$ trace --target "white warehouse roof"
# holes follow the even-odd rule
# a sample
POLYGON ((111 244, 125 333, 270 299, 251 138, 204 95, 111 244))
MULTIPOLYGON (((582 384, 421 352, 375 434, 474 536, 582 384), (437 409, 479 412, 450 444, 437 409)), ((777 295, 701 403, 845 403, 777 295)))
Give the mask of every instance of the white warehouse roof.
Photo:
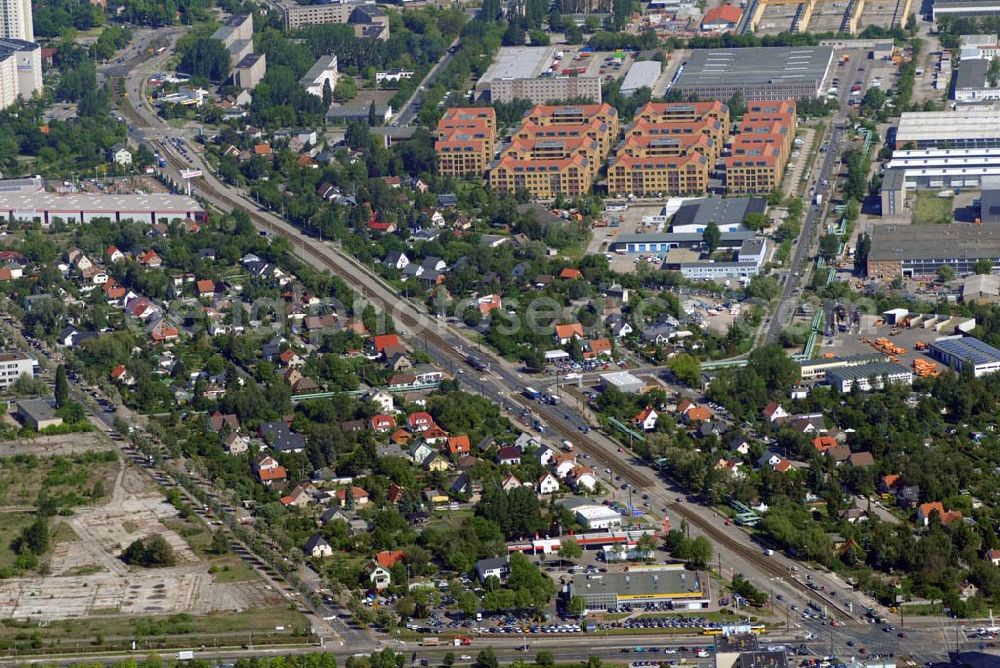
POLYGON ((204 212, 203 207, 193 198, 183 195, 164 194, 124 195, 80 193, 74 194, 62 194, 46 192, 28 193, 0 192, 0 211, 26 211, 31 210, 61 212, 86 213, 119 212, 139 212, 147 214, 152 211, 161 212, 204 212))
POLYGON ((908 142, 917 142, 931 140, 937 141, 977 139, 1000 139, 1000 110, 986 109, 961 109, 954 111, 922 112, 904 112, 901 116, 896 135, 896 146, 902 147, 908 142))

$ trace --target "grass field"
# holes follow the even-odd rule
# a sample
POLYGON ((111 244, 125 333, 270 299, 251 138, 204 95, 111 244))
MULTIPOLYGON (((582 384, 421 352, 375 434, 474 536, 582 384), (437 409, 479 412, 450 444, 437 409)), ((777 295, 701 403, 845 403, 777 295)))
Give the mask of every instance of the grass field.
POLYGON ((100 501, 110 493, 119 465, 116 454, 112 451, 100 452, 90 452, 73 455, 48 457, 18 456, 0 459, 0 505, 31 506, 35 504, 42 489, 61 506, 89 505, 100 501))
POLYGON ((34 521, 33 513, 3 513, 0 517, 0 569, 6 569, 14 567, 16 556, 11 547, 11 543, 20 533, 23 529, 34 521))
POLYGON ((953 198, 938 198, 934 192, 918 191, 917 193, 914 217, 914 224, 948 224, 953 222, 953 198))
POLYGON ((213 565, 214 572, 211 571, 213 576, 213 581, 219 583, 230 583, 251 581, 256 580, 258 576, 254 570, 243 562, 236 559, 232 559, 222 563, 213 565))
POLYGON ((55 651, 91 651, 97 647, 107 650, 129 648, 133 639, 150 648, 181 647, 199 644, 242 645, 252 633, 254 644, 282 644, 307 641, 303 634, 309 632, 309 622, 301 613, 286 606, 274 606, 238 612, 218 613, 200 616, 182 614, 178 615, 123 618, 119 616, 97 617, 51 622, 45 626, 17 620, 0 620, 0 650, 16 646, 20 650, 33 650, 39 653, 55 651))

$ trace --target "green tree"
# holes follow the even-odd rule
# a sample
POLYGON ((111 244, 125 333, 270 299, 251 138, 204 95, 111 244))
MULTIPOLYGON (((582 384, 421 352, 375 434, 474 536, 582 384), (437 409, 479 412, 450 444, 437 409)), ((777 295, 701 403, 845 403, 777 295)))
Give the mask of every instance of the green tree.
POLYGON ((769 223, 767 216, 763 213, 758 212, 754 212, 747 215, 743 222, 743 225, 748 228, 755 231, 759 231, 767 227, 769 223))
POLYGON ((949 265, 942 265, 938 267, 936 272, 938 280, 943 283, 947 283, 955 278, 955 270, 949 265))
POLYGON ((11 547, 14 552, 19 555, 29 553, 38 556, 43 555, 47 550, 49 546, 49 530, 48 521, 45 516, 38 516, 31 524, 24 528, 16 539, 12 542, 11 547))
POLYGON ((69 398, 69 387, 66 370, 64 364, 59 364, 56 370, 54 388, 54 395, 57 407, 61 408, 65 406, 69 398))
POLYGON ((741 119, 747 110, 747 106, 743 94, 738 91, 729 98, 727 104, 731 119, 735 121, 741 119))
POLYGON ((636 541, 636 547, 638 551, 644 554, 648 553, 651 554, 655 552, 657 546, 656 544, 656 540, 652 534, 644 534, 636 541))
POLYGON ((172 548, 162 535, 154 534, 137 540, 130 544, 121 555, 121 559, 128 564, 149 567, 164 567, 176 565, 176 556, 172 548))
POLYGON ((179 70, 196 79, 206 80, 218 83, 224 82, 229 77, 230 59, 229 52, 220 40, 208 38, 202 38, 194 41, 185 48, 180 61, 179 70))
POLYGON ((567 601, 566 608, 567 613, 571 616, 579 617, 585 614, 586 610, 586 600, 580 596, 573 596, 567 601))
POLYGON ((690 565, 697 569, 701 569, 705 568, 712 558, 712 546, 709 540, 704 536, 698 536, 691 540, 688 549, 687 560, 690 565))
POLYGON ((714 252, 719 246, 721 239, 721 233, 718 226, 714 221, 710 221, 703 232, 702 238, 710 253, 714 252))
POLYGON ((854 268, 857 273, 862 274, 866 273, 868 256, 870 251, 871 243, 871 238, 866 232, 859 236, 854 258, 854 268))
POLYGON ((584 552, 578 542, 570 537, 561 541, 558 555, 562 561, 571 561, 580 558, 584 552))
POLYGON ((555 665, 555 660, 553 652, 548 650, 541 650, 536 654, 535 661, 536 665, 546 668, 550 668, 555 665))
POLYGON ((991 260, 984 258, 980 258, 974 265, 974 274, 987 275, 992 274, 993 264, 991 260))
POLYGON ((692 387, 701 387, 701 370, 700 361, 695 357, 688 353, 680 353, 669 359, 667 363, 667 366, 678 380, 692 387))
POLYGON ((819 252, 822 257, 828 261, 832 260, 837 257, 839 251, 840 243, 839 237, 833 234, 827 234, 820 237, 819 252))
POLYGON ((225 532, 218 530, 213 533, 211 545, 211 551, 215 554, 220 555, 227 554, 230 550, 230 544, 225 532))
POLYGON ((780 345, 772 344, 755 349, 749 356, 746 369, 756 374, 762 378, 769 392, 785 392, 799 379, 800 375, 799 365, 786 354, 780 345))
POLYGON ((492 647, 486 647, 477 654, 474 664, 473 663, 474 668, 499 668, 499 661, 492 647))

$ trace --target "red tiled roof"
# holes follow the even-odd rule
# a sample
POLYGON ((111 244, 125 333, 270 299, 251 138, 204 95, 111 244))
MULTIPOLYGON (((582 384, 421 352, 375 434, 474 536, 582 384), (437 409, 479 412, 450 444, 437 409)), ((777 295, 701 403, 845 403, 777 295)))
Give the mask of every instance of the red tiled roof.
POLYGON ((286 478, 287 474, 285 469, 282 465, 271 469, 263 469, 258 472, 259 477, 261 481, 267 481, 282 480, 286 478))
POLYGON ((405 558, 405 552, 402 550, 387 550, 376 553, 375 560, 381 567, 388 569, 393 567, 397 563, 405 558))
POLYGON ((706 11, 702 21, 702 25, 708 25, 722 22, 735 24, 739 22, 742 16, 742 12, 740 8, 732 5, 723 4, 706 11))

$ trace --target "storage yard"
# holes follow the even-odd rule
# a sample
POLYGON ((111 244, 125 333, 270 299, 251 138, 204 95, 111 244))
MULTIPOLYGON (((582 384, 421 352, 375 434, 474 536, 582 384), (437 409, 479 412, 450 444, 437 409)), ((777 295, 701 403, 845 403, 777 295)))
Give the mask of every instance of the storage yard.
POLYGON ((975 325, 975 320, 967 318, 955 318, 930 314, 911 314, 901 310, 887 312, 881 316, 863 315, 859 327, 835 332, 832 336, 823 338, 818 355, 844 357, 875 352, 884 354, 889 362, 895 362, 913 371, 915 377, 926 377, 935 376, 946 370, 945 366, 931 358, 929 351, 930 344, 940 338, 970 331, 975 325))

